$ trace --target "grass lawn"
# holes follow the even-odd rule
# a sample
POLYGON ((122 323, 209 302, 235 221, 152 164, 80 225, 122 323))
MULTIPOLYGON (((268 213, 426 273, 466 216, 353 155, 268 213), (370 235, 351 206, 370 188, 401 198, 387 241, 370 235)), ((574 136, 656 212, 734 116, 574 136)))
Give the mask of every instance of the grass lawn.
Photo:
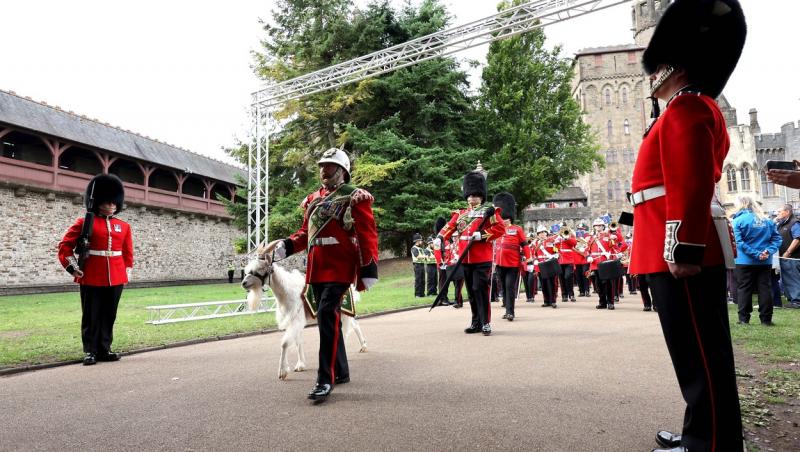
POLYGON ((759 323, 757 306, 754 302, 754 310, 749 325, 737 325, 737 305, 729 305, 729 318, 733 343, 756 357, 763 363, 800 362, 800 309, 775 309, 773 315, 774 327, 764 327, 759 323))
MULTIPOLYGON (((276 327, 274 315, 270 313, 158 325, 145 324, 149 317, 145 306, 210 301, 220 301, 244 299, 245 293, 238 284, 216 284, 123 290, 114 331, 114 349, 122 352, 189 340, 222 336, 238 333, 259 331, 276 327)), ((78 359, 83 356, 80 335, 80 300, 77 292, 0 297, 0 361, 0 368, 78 359)), ((381 268, 381 280, 373 290, 363 293, 358 309, 359 314, 373 313, 433 302, 432 298, 418 299, 413 298, 413 273, 409 262, 388 260, 381 268)))

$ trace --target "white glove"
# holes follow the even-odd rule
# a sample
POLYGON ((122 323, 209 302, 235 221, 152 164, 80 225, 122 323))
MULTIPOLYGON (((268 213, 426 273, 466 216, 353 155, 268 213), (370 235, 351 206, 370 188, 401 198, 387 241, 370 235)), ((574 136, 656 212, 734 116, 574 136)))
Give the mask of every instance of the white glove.
POLYGON ((532 264, 528 264, 530 265, 527 265, 527 270, 529 273, 534 271, 534 266, 532 264))
POLYGON ((437 238, 436 237, 433 241, 434 248, 435 247, 441 247, 441 239, 437 238))
POLYGON ((130 267, 128 267, 125 269, 127 277, 129 281, 131 280, 132 272, 132 268, 130 267))
POLYGON ((586 258, 587 262, 589 263, 593 262, 594 258, 591 256, 590 256, 586 258))
POLYGON ((474 232, 471 236, 471 240, 474 241, 482 240, 481 239, 481 233, 479 232, 474 232))
POLYGON ((363 277, 362 282, 364 285, 366 290, 368 290, 378 282, 378 278, 364 278, 363 277))
POLYGON ((537 259, 536 259, 533 261, 534 265, 538 265, 539 264, 539 260, 537 259))
POLYGON ((282 259, 286 258, 286 251, 285 244, 282 240, 276 244, 276 245, 274 249, 274 254, 278 259, 282 259))
POLYGON ((446 270, 446 266, 447 268, 446 264, 441 264, 439 268, 442 270, 446 270))

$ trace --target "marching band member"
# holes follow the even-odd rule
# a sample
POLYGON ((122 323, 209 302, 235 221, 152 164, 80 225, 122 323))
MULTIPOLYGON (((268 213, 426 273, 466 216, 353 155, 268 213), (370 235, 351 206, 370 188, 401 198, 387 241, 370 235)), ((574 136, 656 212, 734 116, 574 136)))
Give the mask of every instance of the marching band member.
POLYGON ((599 304, 595 307, 598 309, 614 309, 614 300, 615 296, 612 287, 611 281, 600 278, 598 270, 599 264, 612 259, 613 245, 613 235, 605 231, 605 223, 600 217, 593 221, 593 227, 594 233, 589 242, 589 256, 586 258, 590 265, 590 272, 592 281, 596 291, 599 296, 599 304))
POLYGON ((588 250, 585 229, 585 225, 581 224, 576 232, 576 239, 578 243, 574 248, 574 257, 573 255, 575 269, 574 274, 578 285, 580 297, 588 297, 590 288, 588 279, 589 265, 587 259, 587 254, 588 250))
POLYGON ((501 209, 501 216, 506 227, 504 235, 495 242, 495 267, 502 285, 505 310, 503 318, 513 322, 515 316, 515 302, 519 292, 520 270, 520 253, 524 256, 526 264, 533 270, 531 253, 523 230, 520 226, 513 224, 516 210, 516 204, 512 194, 505 192, 494 195, 493 202, 494 206, 501 209))
POLYGON ((534 242, 532 251, 534 256, 534 263, 538 270, 544 301, 541 307, 551 307, 556 308, 555 278, 558 272, 554 271, 550 274, 546 269, 543 274, 543 265, 547 265, 545 262, 555 263, 557 267, 557 250, 553 244, 552 240, 548 238, 548 231, 544 226, 540 226, 537 230, 537 238, 534 242))
MULTIPOLYGON (((520 255, 520 266, 523 276, 523 280, 526 296, 526 302, 530 303, 534 302, 534 298, 537 292, 538 283, 536 275, 538 271, 536 263, 530 268, 523 255, 520 255)), ((531 231, 528 235, 526 241, 533 257, 533 249, 532 244, 535 239, 535 234, 531 231)))
POLYGON ((667 7, 643 55, 643 66, 650 76, 652 97, 666 101, 666 109, 648 129, 641 144, 632 179, 631 202, 634 206, 634 244, 630 271, 647 278, 686 406, 682 435, 661 430, 655 437, 662 451, 691 451, 734 452, 742 450, 742 426, 726 300, 726 267, 733 259, 730 230, 721 207, 714 201, 715 185, 721 178, 722 166, 730 146, 725 119, 716 101, 737 63, 745 41, 746 27, 743 13, 738 0, 676 0, 667 7))
POLYGON ((561 272, 559 276, 559 282, 561 286, 562 302, 570 301, 575 302, 574 289, 574 272, 575 254, 574 247, 578 244, 574 233, 565 226, 560 230, 559 235, 553 240, 558 249, 559 257, 559 263, 561 267, 561 272))
POLYGON ((493 247, 491 242, 502 236, 505 231, 505 226, 500 215, 500 211, 488 204, 483 204, 487 196, 487 183, 483 172, 475 170, 468 173, 464 176, 462 191, 468 207, 454 212, 450 220, 440 232, 435 245, 439 246, 455 234, 459 237, 458 248, 458 255, 466 254, 462 262, 472 315, 470 325, 465 329, 465 333, 470 334, 481 332, 487 336, 491 334, 491 315, 489 299, 493 247))

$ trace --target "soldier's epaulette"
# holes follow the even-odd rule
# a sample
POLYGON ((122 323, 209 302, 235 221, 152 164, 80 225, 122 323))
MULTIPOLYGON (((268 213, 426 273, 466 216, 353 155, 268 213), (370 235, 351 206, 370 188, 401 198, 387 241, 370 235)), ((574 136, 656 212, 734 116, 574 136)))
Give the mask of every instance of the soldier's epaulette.
POLYGON ((374 202, 374 197, 370 193, 365 190, 361 188, 356 188, 350 195, 351 199, 350 204, 354 205, 364 201, 374 202))

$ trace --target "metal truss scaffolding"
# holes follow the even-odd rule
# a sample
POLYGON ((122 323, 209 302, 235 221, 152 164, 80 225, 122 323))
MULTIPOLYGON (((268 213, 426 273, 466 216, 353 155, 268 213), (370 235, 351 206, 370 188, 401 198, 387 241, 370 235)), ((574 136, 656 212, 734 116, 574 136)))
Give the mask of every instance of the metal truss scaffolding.
POLYGON ((251 140, 250 176, 248 186, 248 209, 251 225, 248 229, 248 252, 261 242, 260 230, 266 231, 268 180, 268 145, 270 110, 291 100, 332 89, 354 82, 389 72, 434 58, 444 56, 594 12, 629 1, 625 0, 538 0, 505 10, 491 16, 416 39, 289 80, 268 86, 252 94, 252 107, 254 111, 255 140, 251 140))

